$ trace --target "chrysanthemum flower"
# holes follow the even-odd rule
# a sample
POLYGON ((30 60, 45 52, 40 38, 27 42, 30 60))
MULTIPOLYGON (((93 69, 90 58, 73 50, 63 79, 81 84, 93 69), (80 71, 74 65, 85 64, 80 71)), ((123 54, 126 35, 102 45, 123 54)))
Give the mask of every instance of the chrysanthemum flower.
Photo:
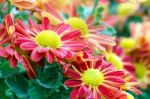
POLYGON ((140 87, 145 88, 150 84, 150 77, 149 79, 150 75, 150 52, 144 51, 140 49, 135 49, 137 50, 133 50, 132 53, 131 51, 129 55, 132 57, 134 65, 135 65, 135 70, 136 72, 135 73, 139 83, 140 87))
POLYGON ((46 5, 46 11, 42 11, 40 12, 41 16, 46 17, 52 22, 52 25, 56 25, 60 23, 64 22, 70 25, 72 28, 77 29, 81 31, 81 35, 85 38, 88 44, 92 46, 89 46, 94 49, 98 49, 104 51, 106 46, 111 46, 115 45, 114 38, 110 36, 102 34, 97 34, 99 33, 106 27, 102 26, 94 26, 94 21, 93 17, 90 17, 85 20, 84 20, 80 18, 76 15, 76 11, 74 8, 72 11, 72 15, 70 12, 70 17, 66 20, 63 19, 50 5, 46 4, 45 7, 46 5))
POLYGON ((123 48, 121 47, 117 44, 116 46, 112 47, 112 50, 111 48, 109 52, 108 50, 108 54, 106 58, 107 61, 113 64, 114 67, 118 70, 124 70, 129 72, 133 74, 135 73, 135 71, 134 66, 130 57, 126 55, 126 54, 123 48))
POLYGON ((149 41, 150 33, 149 29, 150 27, 150 22, 148 21, 149 22, 137 23, 131 23, 130 26, 131 37, 129 38, 122 38, 120 43, 120 47, 121 45, 125 50, 130 52, 130 51, 138 48, 142 48, 145 47, 143 50, 145 50, 145 48, 148 48, 150 45, 150 39, 149 41))
POLYGON ((50 24, 47 18, 43 18, 42 23, 43 24, 36 24, 31 20, 29 20, 29 27, 28 27, 24 24, 23 24, 21 20, 18 20, 16 25, 17 37, 16 43, 19 44, 21 49, 25 51, 31 52, 31 59, 36 62, 41 60, 42 58, 46 58, 49 63, 52 63, 55 58, 66 59, 72 58, 76 53, 77 52, 83 50, 86 46, 86 45, 80 36, 80 31, 78 30, 73 30, 69 25, 62 23, 54 27, 50 24))
POLYGON ((124 72, 122 71, 116 71, 111 64, 110 64, 105 61, 104 61, 102 57, 99 57, 97 61, 93 58, 91 59, 86 56, 88 55, 80 54, 82 56, 78 56, 77 59, 72 62, 72 66, 70 68, 69 67, 65 73, 66 76, 70 78, 69 80, 65 81, 65 85, 73 88, 73 90, 70 95, 70 99, 99 99, 103 98, 110 99, 115 99, 115 97, 119 95, 121 91, 120 90, 120 86, 124 84, 124 80, 120 77, 124 75, 124 72))
POLYGON ((10 67, 11 65, 14 69, 16 67, 18 62, 22 63, 27 72, 27 73, 31 79, 32 78, 36 75, 34 74, 36 74, 34 69, 32 65, 30 64, 30 60, 28 59, 23 51, 21 51, 17 45, 16 46, 14 42, 15 38, 15 30, 14 23, 13 19, 11 15, 8 15, 4 17, 4 25, 0 25, 1 26, 0 29, 1 33, 0 40, 0 53, 1 51, 0 56, 7 59, 8 59, 8 60, 10 64, 10 67))
POLYGON ((5 44, 8 44, 13 43, 12 38, 13 40, 14 25, 13 27, 14 23, 12 18, 9 14, 8 16, 5 16, 4 19, 4 27, 1 23, 1 30, 0 28, 1 33, 0 40, 1 38, 0 42, 1 48, 1 56, 8 59, 12 67, 16 67, 17 63, 16 57, 15 59, 14 57, 14 53, 13 55, 14 51, 12 48, 14 46, 10 45, 5 46, 7 45, 5 44))
POLYGON ((150 59, 150 40, 148 39, 149 37, 150 32, 149 31, 150 26, 150 22, 142 22, 144 23, 131 24, 131 34, 132 34, 131 38, 122 39, 121 42, 121 46, 124 47, 127 53, 132 59, 135 66, 135 71, 136 71, 135 73, 138 79, 139 83, 142 88, 145 88, 149 83, 150 85, 149 77, 150 73, 149 68, 150 62, 149 57, 150 59))

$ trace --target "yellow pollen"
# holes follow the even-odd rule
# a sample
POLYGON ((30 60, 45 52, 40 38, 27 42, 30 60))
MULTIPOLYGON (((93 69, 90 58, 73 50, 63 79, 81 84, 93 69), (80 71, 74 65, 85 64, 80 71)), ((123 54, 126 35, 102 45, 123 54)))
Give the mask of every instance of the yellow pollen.
POLYGON ((35 38, 36 41, 40 46, 45 47, 55 48, 59 48, 61 45, 61 40, 59 36, 56 32, 48 30, 44 30, 44 31, 39 32, 37 36, 35 38))
POLYGON ((89 69, 85 71, 82 75, 82 80, 84 83, 93 87, 97 87, 98 86, 104 81, 104 77, 101 72, 97 69, 89 69))
POLYGON ((138 78, 139 76, 140 79, 144 78, 147 72, 146 66, 144 64, 140 63, 135 63, 136 74, 138 78))
POLYGON ((119 70, 123 69, 123 63, 120 57, 113 53, 110 53, 108 57, 107 61, 111 62, 116 69, 119 70))
POLYGON ((81 34, 82 36, 88 34, 88 27, 85 21, 81 19, 76 17, 71 17, 73 18, 70 18, 67 20, 66 21, 67 24, 72 25, 70 26, 74 29, 77 29, 81 31, 81 34))

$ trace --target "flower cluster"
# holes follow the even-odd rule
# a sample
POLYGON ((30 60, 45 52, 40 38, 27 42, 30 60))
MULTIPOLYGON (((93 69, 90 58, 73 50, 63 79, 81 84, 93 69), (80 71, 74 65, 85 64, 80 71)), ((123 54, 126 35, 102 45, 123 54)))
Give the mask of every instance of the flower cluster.
MULTIPOLYGON (((137 3, 129 3, 135 0, 115 0, 115 3, 119 3, 117 11, 118 16, 110 15, 112 14, 107 15, 108 11, 102 13, 105 7, 96 5, 103 4, 109 6, 109 3, 114 2, 107 0, 94 0, 94 6, 91 0, 78 0, 75 2, 71 3, 70 0, 56 0, 56 3, 52 0, 10 0, 11 3, 19 9, 13 9, 13 13, 2 16, 3 18, 2 23, 0 23, 0 59, 2 58, 8 61, 10 65, 10 68, 16 69, 20 63, 21 63, 26 72, 25 72, 28 76, 24 77, 30 80, 36 80, 36 85, 38 82, 42 86, 46 86, 46 91, 51 90, 49 86, 47 87, 45 83, 42 85, 43 82, 38 79, 41 71, 45 69, 47 64, 57 64, 61 70, 56 72, 62 77, 62 81, 60 86, 55 86, 54 91, 50 93, 45 95, 46 96, 54 94, 52 93, 62 86, 69 90, 69 99, 134 99, 134 97, 131 93, 138 95, 142 94, 139 88, 147 88, 150 83, 149 76, 150 78, 150 39, 149 41, 150 33, 150 22, 146 20, 142 23, 131 23, 129 27, 130 27, 131 37, 127 38, 118 38, 113 35, 116 33, 112 34, 108 32, 116 32, 113 27, 119 22, 119 27, 122 26, 120 23, 124 22, 130 16, 137 11, 143 1, 141 0, 137 3), (28 8, 27 12, 30 17, 25 20, 18 18, 16 13, 23 10, 28 8), (85 8, 77 5, 89 6, 89 8, 85 8), (118 21, 114 21, 114 18, 118 19, 118 21)), ((7 2, 2 0, 0 3, 7 2)), ((30 91, 31 91, 35 88, 31 88, 30 91)), ((53 78, 49 79, 53 81, 53 78)))
MULTIPOLYGON (((65 81, 65 85, 69 87, 73 87, 74 88, 70 95, 70 99, 86 98, 99 99, 102 97, 109 99, 113 97, 115 99, 123 93, 127 98, 128 96, 125 91, 129 89, 127 88, 133 87, 132 90, 136 89, 133 84, 127 83, 131 81, 125 79, 131 76, 131 75, 126 76, 127 70, 122 67, 131 69, 132 67, 130 63, 126 58, 121 55, 122 54, 116 46, 113 52, 106 51, 106 48, 104 54, 100 53, 95 56, 94 55, 95 48, 98 48, 100 52, 102 50, 98 47, 105 48, 113 46, 100 41, 106 41, 111 42, 107 40, 108 37, 104 35, 99 35, 94 32, 95 34, 89 34, 93 32, 88 31, 88 27, 85 22, 81 19, 76 17, 71 18, 66 21, 66 23, 62 22, 58 23, 59 24, 54 25, 50 23, 48 18, 44 17, 41 21, 41 23, 36 23, 31 19, 28 20, 28 26, 18 19, 14 23, 12 15, 7 15, 4 19, 3 24, 1 24, 1 56, 9 60, 11 66, 15 68, 18 62, 22 63, 26 70, 30 78, 36 77, 36 71, 32 63, 38 64, 46 60, 50 63, 57 62, 63 65, 64 71, 65 76, 72 79, 65 81), (89 44, 89 38, 94 40, 93 36, 96 35, 95 38, 101 38, 96 40, 89 44), (98 44, 94 47, 93 43, 98 44), (85 35, 89 35, 88 39, 85 35), (107 56, 103 56, 106 52, 107 56), (80 23, 81 24, 77 24, 76 21, 80 23), (97 40, 100 43, 96 43, 97 40), (70 63, 64 63, 68 61, 70 63), (69 66, 66 68, 66 64, 69 66)), ((116 42, 113 39, 112 42, 116 42)), ((134 82, 136 83, 136 79, 134 82)), ((141 92, 137 93, 138 94, 141 92)))

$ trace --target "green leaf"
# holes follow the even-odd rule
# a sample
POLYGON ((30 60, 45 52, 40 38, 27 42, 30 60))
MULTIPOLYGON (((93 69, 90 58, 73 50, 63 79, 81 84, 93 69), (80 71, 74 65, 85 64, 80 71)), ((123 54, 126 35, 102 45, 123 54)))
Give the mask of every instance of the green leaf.
POLYGON ((71 89, 67 88, 64 86, 61 87, 57 90, 49 97, 46 99, 69 99, 69 94, 70 96, 71 89))
POLYGON ((62 79, 62 75, 60 71, 60 67, 61 69, 60 65, 59 67, 57 63, 49 64, 47 62, 47 64, 44 68, 43 70, 39 71, 38 75, 37 80, 36 80, 39 85, 46 88, 50 88, 54 89, 59 86, 60 86, 62 79))
POLYGON ((15 93, 18 98, 26 98, 27 96, 28 84, 27 79, 24 78, 24 77, 17 75, 12 75, 14 76, 10 76, 5 79, 5 81, 8 87, 15 93))
POLYGON ((7 86, 5 83, 4 79, 0 79, 0 99, 9 99, 5 94, 5 89, 6 91, 8 87, 7 86))
POLYGON ((46 96, 47 89, 44 88, 39 86, 35 86, 31 88, 28 90, 29 99, 44 99, 45 94, 46 96))
POLYGON ((26 70, 24 70, 22 65, 20 64, 18 64, 16 68, 9 67, 11 66, 9 65, 8 61, 4 61, 4 62, 0 64, 0 78, 2 78, 15 74, 24 72, 26 70))

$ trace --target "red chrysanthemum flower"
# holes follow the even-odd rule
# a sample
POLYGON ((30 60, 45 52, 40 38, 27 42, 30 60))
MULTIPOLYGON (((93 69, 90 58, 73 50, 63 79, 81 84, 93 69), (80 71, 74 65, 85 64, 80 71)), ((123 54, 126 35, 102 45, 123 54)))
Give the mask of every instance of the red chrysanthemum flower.
POLYGON ((76 7, 74 9, 74 6, 71 12, 73 13, 68 14, 71 16, 67 19, 65 19, 60 16, 50 5, 46 4, 45 7, 46 7, 46 11, 42 11, 38 10, 39 11, 41 16, 46 17, 51 21, 53 25, 56 25, 60 23, 65 22, 65 23, 70 25, 72 28, 77 29, 81 31, 81 36, 82 36, 86 39, 87 43, 91 46, 90 47, 94 49, 94 50, 97 49, 104 51, 106 47, 115 45, 114 38, 115 37, 113 37, 99 33, 106 28, 105 27, 105 26, 100 25, 95 26, 94 23, 94 18, 92 17, 90 17, 85 20, 82 19, 77 16, 76 7))
POLYGON ((129 26, 132 26, 130 27, 131 31, 131 37, 129 38, 125 38, 121 39, 121 43, 120 45, 125 49, 127 54, 132 58, 133 63, 135 67, 135 74, 139 82, 139 84, 142 88, 146 88, 150 83, 149 77, 150 73, 150 49, 149 51, 150 47, 150 39, 149 41, 150 33, 149 29, 150 27, 150 23, 149 21, 145 21, 142 23, 133 23, 129 26))
POLYGON ((78 30, 74 30, 68 25, 63 23, 59 24, 56 26, 55 27, 50 24, 47 18, 43 18, 42 23, 43 24, 36 24, 31 20, 29 20, 29 27, 28 27, 19 20, 17 21, 16 28, 16 32, 17 38, 16 43, 19 44, 21 49, 25 51, 31 52, 31 58, 32 60, 37 62, 41 60, 41 59, 45 57, 49 63, 52 63, 54 59, 58 58, 63 59, 68 59, 73 57, 76 53, 77 52, 83 50, 86 46, 84 42, 80 36, 80 31, 78 30))
POLYGON ((16 67, 18 62, 22 63, 27 72, 27 74, 28 74, 30 78, 32 78, 36 75, 35 71, 33 67, 30 63, 30 61, 26 56, 24 52, 20 50, 18 46, 14 44, 16 43, 14 43, 15 41, 15 28, 13 19, 11 15, 6 15, 4 18, 4 25, 0 25, 0 31, 1 33, 0 40, 1 38, 0 43, 0 53, 1 51, 0 56, 7 59, 8 59, 8 60, 10 64, 10 67, 11 65, 14 69, 16 67))
POLYGON ((130 57, 132 57, 134 65, 135 65, 135 74, 138 80, 139 84, 141 88, 147 88, 148 85, 150 85, 150 52, 146 47, 144 51, 144 49, 141 49, 144 48, 144 47, 141 48, 140 48, 134 50, 129 53, 130 57))
POLYGON ((82 56, 77 56, 76 59, 78 60, 72 62, 72 66, 70 68, 69 67, 65 73, 66 76, 72 79, 65 81, 65 85, 73 88, 73 90, 70 95, 70 99, 99 99, 103 98, 110 99, 115 99, 120 93, 120 86, 124 84, 124 80, 120 77, 124 75, 124 72, 122 71, 116 71, 111 64, 110 64, 105 61, 104 61, 102 57, 98 57, 98 59, 92 58, 91 59, 86 56, 88 55, 84 55, 80 54, 82 56))
POLYGON ((118 70, 125 70, 131 73, 132 74, 136 73, 135 72, 134 64, 132 62, 131 58, 128 56, 126 54, 123 49, 123 48, 118 45, 117 45, 113 47, 112 47, 111 51, 109 51, 106 59, 108 59, 106 60, 113 64, 114 67, 118 70))

